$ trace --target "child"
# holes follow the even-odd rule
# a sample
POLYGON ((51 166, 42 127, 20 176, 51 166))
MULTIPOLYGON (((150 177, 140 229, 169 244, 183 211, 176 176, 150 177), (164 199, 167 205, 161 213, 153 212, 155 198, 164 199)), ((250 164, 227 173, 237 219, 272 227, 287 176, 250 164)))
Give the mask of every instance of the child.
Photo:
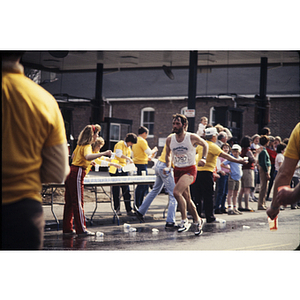
POLYGON ((204 117, 201 117, 200 122, 198 126, 198 129, 197 134, 201 137, 203 137, 205 135, 204 131, 208 123, 208 118, 204 117))
MULTIPOLYGON (((240 180, 242 176, 242 164, 235 163, 227 160, 228 161, 224 161, 221 165, 222 166, 230 165, 231 172, 228 179, 228 195, 227 199, 228 207, 228 215, 234 215, 241 214, 243 213, 239 211, 236 206, 237 202, 237 197, 240 186, 240 180), (231 204, 232 203, 233 203, 233 209, 231 204), (231 198, 232 198, 232 202, 231 202, 231 198)), ((236 158, 240 158, 241 148, 238 144, 234 144, 232 147, 232 152, 231 150, 232 155, 236 158)))
MULTIPOLYGON (((227 159, 220 157, 222 156, 218 156, 217 161, 220 161, 221 169, 219 172, 220 178, 218 179, 217 186, 217 192, 215 208, 215 214, 218 214, 227 213, 225 206, 226 199, 228 191, 228 178, 230 171, 230 165, 222 166, 222 162, 223 162, 227 159)), ((229 153, 230 149, 230 147, 228 143, 224 143, 221 147, 221 148, 225 153, 229 153)))
MULTIPOLYGON (((86 170, 86 175, 88 174, 91 169, 91 167, 96 165, 97 164, 103 167, 113 166, 119 169, 119 168, 123 167, 120 165, 112 162, 112 159, 104 156, 101 156, 101 157, 94 160, 91 163, 86 170)), ((103 138, 101 137, 97 137, 96 141, 91 145, 92 147, 92 153, 99 153, 100 149, 104 146, 105 142, 103 138)))
POLYGON ((70 173, 65 182, 65 202, 63 220, 63 235, 71 235, 75 234, 73 230, 73 218, 74 216, 75 230, 77 235, 86 236, 95 235, 95 233, 91 232, 86 229, 86 224, 83 207, 84 184, 83 183, 86 171, 92 160, 93 160, 104 155, 111 156, 111 150, 108 150, 102 153, 92 153, 91 143, 95 142, 101 129, 101 125, 95 124, 97 125, 87 125, 79 134, 77 145, 72 155, 72 161, 70 173))

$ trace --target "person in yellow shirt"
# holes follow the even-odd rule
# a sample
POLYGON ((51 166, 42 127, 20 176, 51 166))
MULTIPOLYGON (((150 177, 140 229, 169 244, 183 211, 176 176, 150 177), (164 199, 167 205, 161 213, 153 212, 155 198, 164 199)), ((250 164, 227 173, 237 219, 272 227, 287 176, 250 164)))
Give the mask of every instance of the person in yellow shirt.
POLYGON ((274 184, 273 198, 270 206, 267 211, 267 215, 272 219, 273 219, 279 214, 280 210, 280 205, 286 205, 295 203, 299 200, 300 196, 300 184, 299 182, 295 188, 290 188, 290 183, 299 160, 300 160, 300 121, 294 128, 289 139, 289 141, 284 154, 284 160, 277 173, 274 184), (285 187, 279 190, 278 192, 278 188, 283 186, 285 187))
POLYGON ((96 159, 104 155, 107 156, 111 156, 111 149, 101 153, 92 153, 91 143, 95 142, 101 129, 101 125, 95 124, 97 125, 87 125, 79 134, 77 145, 72 155, 72 159, 71 170, 65 182, 65 203, 63 217, 63 231, 64 235, 70 235, 77 234, 83 236, 95 235, 95 233, 91 232, 86 229, 86 224, 83 207, 84 203, 84 185, 83 181, 86 174, 86 170, 90 165, 92 160, 96 159), (74 216, 75 230, 73 232, 73 218, 74 216))
MULTIPOLYGON (((147 176, 148 174, 147 168, 149 157, 153 155, 158 151, 157 147, 154 147, 151 151, 146 140, 149 133, 149 131, 146 127, 142 126, 138 129, 138 135, 137 142, 136 144, 132 146, 133 156, 133 161, 135 164, 137 168, 137 175, 142 175, 142 171, 145 171, 147 176)), ((144 197, 148 192, 148 185, 138 185, 135 192, 135 202, 136 208, 139 208, 143 201, 144 197)))
MULTIPOLYGON (((203 166, 197 166, 197 174, 196 181, 192 184, 191 189, 192 198, 197 208, 197 211, 200 217, 201 216, 202 210, 202 199, 204 207, 206 220, 207 223, 217 223, 219 220, 215 218, 213 208, 214 204, 213 201, 214 189, 213 172, 217 164, 217 157, 220 156, 228 160, 233 162, 245 164, 244 160, 241 158, 238 159, 226 153, 218 146, 216 144, 218 133, 217 129, 215 127, 205 128, 205 139, 208 144, 209 148, 208 153, 206 159, 206 164, 203 166)), ((197 161, 202 158, 202 151, 203 147, 197 145, 196 151, 198 155, 197 161)))
POLYGON ((43 249, 43 235, 45 222, 43 213, 41 192, 43 183, 63 183, 69 171, 67 142, 63 118, 56 100, 47 91, 24 75, 24 68, 20 63, 20 59, 23 53, 19 51, 1 51, 2 61, 2 250, 32 250, 43 249))
MULTIPOLYGON (((120 141, 115 145, 114 150, 114 160, 118 161, 118 164, 122 167, 126 166, 127 162, 132 163, 131 154, 131 147, 137 143, 137 136, 133 133, 128 133, 125 138, 125 139, 120 141)), ((122 185, 124 186, 113 186, 112 188, 114 205, 114 209, 118 215, 121 215, 120 208, 120 187, 121 187, 122 191, 122 195, 123 197, 126 210, 128 216, 136 216, 132 210, 131 203, 130 204, 131 197, 129 185, 122 185)), ((109 172, 110 176, 114 177, 115 176, 128 176, 128 172, 125 172, 121 169, 116 170, 116 167, 110 167, 109 172)))
MULTIPOLYGON (((87 167, 86 171, 86 175, 89 173, 92 167, 92 166, 96 166, 97 164, 102 167, 114 166, 116 168, 121 168, 121 165, 117 164, 112 162, 112 158, 102 156, 92 161, 90 165, 87 167)), ((97 137, 96 141, 91 145, 92 147, 92 153, 99 153, 101 148, 104 146, 105 142, 103 138, 101 137, 97 137)))

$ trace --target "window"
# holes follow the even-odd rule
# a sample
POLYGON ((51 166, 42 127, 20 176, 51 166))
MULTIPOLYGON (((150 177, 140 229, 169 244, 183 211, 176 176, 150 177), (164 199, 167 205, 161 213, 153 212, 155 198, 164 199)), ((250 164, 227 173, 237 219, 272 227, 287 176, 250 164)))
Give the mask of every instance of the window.
POLYGON ((153 137, 154 135, 154 119, 155 111, 154 109, 150 107, 145 107, 147 108, 142 109, 141 114, 141 126, 144 126, 149 129, 149 133, 148 137, 153 137))
POLYGON ((183 115, 185 115, 185 113, 188 108, 187 106, 186 106, 182 108, 180 113, 183 115))
POLYGON ((111 123, 110 126, 110 141, 117 142, 120 140, 120 124, 111 123))
POLYGON ((214 126, 215 124, 216 126, 215 117, 215 108, 213 107, 211 107, 210 110, 209 120, 208 123, 214 126))

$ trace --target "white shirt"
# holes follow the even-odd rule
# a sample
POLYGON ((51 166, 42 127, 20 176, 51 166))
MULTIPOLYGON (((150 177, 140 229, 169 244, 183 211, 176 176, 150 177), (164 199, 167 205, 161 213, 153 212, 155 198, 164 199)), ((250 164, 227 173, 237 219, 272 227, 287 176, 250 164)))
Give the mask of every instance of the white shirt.
POLYGON ((192 145, 191 140, 191 134, 188 132, 186 132, 185 137, 183 141, 179 143, 176 139, 176 134, 171 136, 170 148, 172 152, 173 162, 174 166, 179 168, 188 167, 196 164, 195 155, 196 157, 196 148, 192 145))
POLYGON ((277 153, 275 160, 275 170, 278 171, 280 166, 279 163, 280 163, 282 164, 284 160, 284 155, 281 153, 277 153))

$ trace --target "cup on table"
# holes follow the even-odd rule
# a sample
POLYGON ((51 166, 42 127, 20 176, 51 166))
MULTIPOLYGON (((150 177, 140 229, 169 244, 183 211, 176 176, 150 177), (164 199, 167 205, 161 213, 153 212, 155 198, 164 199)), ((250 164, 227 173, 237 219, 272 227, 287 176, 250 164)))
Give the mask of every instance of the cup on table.
POLYGON ((142 176, 146 176, 146 171, 142 171, 141 174, 142 176))
POLYGON ((98 172, 99 170, 99 164, 95 164, 95 171, 98 172))

